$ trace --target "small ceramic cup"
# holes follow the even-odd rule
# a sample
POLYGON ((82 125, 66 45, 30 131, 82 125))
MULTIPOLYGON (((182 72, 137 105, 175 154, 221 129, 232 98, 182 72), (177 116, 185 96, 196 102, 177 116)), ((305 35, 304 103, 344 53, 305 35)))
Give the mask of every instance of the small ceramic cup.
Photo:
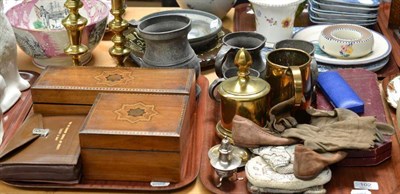
POLYGON ((337 24, 326 27, 321 33, 319 40, 319 44, 321 49, 328 54, 335 57, 349 59, 362 57, 372 52, 372 49, 374 44, 374 40, 372 32, 368 29, 364 27, 358 25, 350 24, 337 24))

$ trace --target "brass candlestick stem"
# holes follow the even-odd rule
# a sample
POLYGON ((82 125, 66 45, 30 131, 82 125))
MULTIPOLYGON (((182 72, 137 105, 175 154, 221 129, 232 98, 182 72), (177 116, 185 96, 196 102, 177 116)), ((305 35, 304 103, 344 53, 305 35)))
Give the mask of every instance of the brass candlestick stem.
POLYGON ((87 19, 81 16, 78 11, 83 5, 81 1, 79 0, 67 0, 64 5, 69 11, 69 15, 65 18, 62 21, 62 23, 67 30, 69 39, 69 44, 64 50, 65 53, 72 56, 74 66, 79 66, 80 64, 80 56, 82 55, 88 51, 88 47, 82 44, 81 43, 82 32, 87 23, 87 19))
POLYGON ((122 18, 123 14, 125 13, 125 9, 124 4, 125 0, 111 0, 112 4, 111 13, 114 17, 114 19, 109 23, 109 27, 110 29, 114 34, 113 38, 112 36, 112 41, 114 44, 109 50, 110 55, 117 61, 117 65, 120 66, 124 66, 124 62, 128 56, 130 52, 129 48, 125 47, 125 38, 123 35, 123 31, 128 28, 128 22, 122 18))

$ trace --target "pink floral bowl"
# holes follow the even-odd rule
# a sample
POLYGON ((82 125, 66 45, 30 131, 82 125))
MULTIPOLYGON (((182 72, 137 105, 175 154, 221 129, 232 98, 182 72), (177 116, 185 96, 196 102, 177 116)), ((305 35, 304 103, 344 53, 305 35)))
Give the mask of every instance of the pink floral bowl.
MULTIPOLYGON (((68 66, 72 65, 72 58, 64 53, 64 49, 69 45, 69 39, 66 30, 62 24, 62 20, 67 17, 68 11, 64 6, 65 0, 33 0, 29 1, 25 1, 13 7, 5 13, 12 26, 16 37, 18 46, 28 55, 32 57, 34 64, 41 68, 48 66, 68 66)), ((104 35, 107 23, 107 18, 109 14, 109 8, 103 2, 96 0, 81 0, 83 6, 78 12, 88 20, 87 24, 84 28, 82 35, 82 43, 89 47, 89 51, 80 58, 83 65, 89 62, 92 56, 91 52, 99 43, 104 35)))

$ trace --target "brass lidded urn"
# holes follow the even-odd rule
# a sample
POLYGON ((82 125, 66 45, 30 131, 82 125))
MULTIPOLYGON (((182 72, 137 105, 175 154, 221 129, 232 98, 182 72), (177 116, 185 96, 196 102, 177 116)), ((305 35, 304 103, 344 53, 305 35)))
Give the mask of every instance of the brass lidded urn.
POLYGON ((270 96, 269 98, 270 86, 264 79, 248 75, 251 74, 249 70, 252 63, 252 59, 250 53, 243 48, 241 48, 236 54, 234 62, 238 69, 238 76, 230 78, 224 81, 218 86, 218 90, 221 100, 220 105, 221 115, 221 119, 216 126, 217 134, 220 138, 224 138, 226 136, 232 141, 232 122, 233 118, 236 114, 242 116, 251 120, 260 126, 265 126, 267 122, 267 114, 270 108, 269 106, 270 96))

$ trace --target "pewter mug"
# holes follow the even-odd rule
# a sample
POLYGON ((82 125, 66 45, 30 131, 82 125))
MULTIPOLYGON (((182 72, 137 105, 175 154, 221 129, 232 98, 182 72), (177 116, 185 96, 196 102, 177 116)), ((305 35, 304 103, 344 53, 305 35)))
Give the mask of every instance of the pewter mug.
POLYGON ((305 109, 311 105, 311 98, 313 90, 312 85, 310 63, 311 65, 311 56, 302 50, 290 48, 282 48, 274 50, 267 54, 267 71, 266 80, 271 86, 271 107, 279 103, 289 99, 294 96, 295 98, 295 106, 299 106, 303 109, 305 109))
POLYGON ((194 68, 198 77, 200 73, 200 60, 191 47, 187 38, 188 33, 191 29, 191 21, 188 17, 180 15, 162 15, 148 18, 140 22, 132 25, 137 28, 139 36, 144 39, 146 47, 143 58, 135 57, 134 55, 133 60, 142 67, 172 68, 194 68))
POLYGON ((261 54, 261 50, 265 45, 266 40, 264 36, 260 34, 253 32, 233 32, 235 33, 230 33, 224 36, 222 40, 223 44, 216 56, 215 65, 215 71, 218 77, 221 78, 223 77, 223 72, 227 71, 228 69, 235 68, 234 59, 236 54, 240 48, 244 48, 249 52, 251 56, 253 61, 252 68, 260 72, 260 77, 265 77, 266 65, 262 58, 261 54))

